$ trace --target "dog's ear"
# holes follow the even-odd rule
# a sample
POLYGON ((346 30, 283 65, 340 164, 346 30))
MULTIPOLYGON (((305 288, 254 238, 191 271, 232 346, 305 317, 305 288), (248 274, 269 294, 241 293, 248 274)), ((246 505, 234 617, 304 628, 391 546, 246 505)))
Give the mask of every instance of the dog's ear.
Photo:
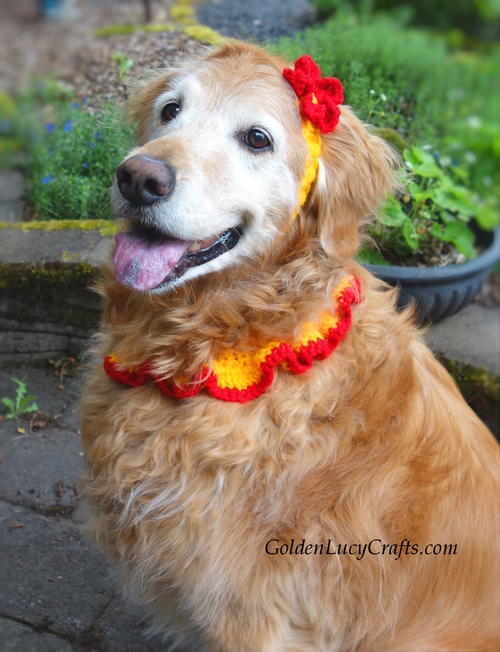
POLYGON ((357 251, 359 244, 360 227, 364 219, 375 213, 380 203, 390 191, 396 187, 396 170, 399 157, 384 140, 370 133, 364 125, 347 106, 343 106, 340 120, 334 132, 322 136, 322 152, 317 180, 311 192, 309 203, 310 210, 317 217, 317 234, 324 250, 341 262, 353 256, 357 251))
POLYGON ((148 141, 151 128, 152 115, 154 103, 157 97, 167 89, 174 75, 174 70, 161 74, 148 81, 138 88, 133 93, 127 104, 128 112, 130 116, 137 124, 137 140, 139 145, 143 145, 148 141))

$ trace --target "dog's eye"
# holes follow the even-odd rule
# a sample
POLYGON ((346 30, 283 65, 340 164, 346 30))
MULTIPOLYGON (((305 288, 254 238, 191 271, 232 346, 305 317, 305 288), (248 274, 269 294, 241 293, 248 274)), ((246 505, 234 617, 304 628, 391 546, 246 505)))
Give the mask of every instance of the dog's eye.
POLYGON ((244 141, 247 146, 251 149, 261 151, 270 149, 272 145, 271 141, 269 137, 265 132, 260 129, 252 128, 244 134, 244 141))
POLYGON ((177 101, 173 101, 166 104, 162 110, 160 115, 162 122, 166 123, 176 118, 181 109, 181 104, 177 101))

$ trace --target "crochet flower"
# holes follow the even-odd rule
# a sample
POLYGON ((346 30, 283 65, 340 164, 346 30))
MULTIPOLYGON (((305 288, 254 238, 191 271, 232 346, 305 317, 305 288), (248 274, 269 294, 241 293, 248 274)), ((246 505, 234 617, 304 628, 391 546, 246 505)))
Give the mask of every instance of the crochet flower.
POLYGON ((282 73, 294 90, 299 98, 302 117, 310 121, 324 133, 328 133, 334 130, 338 123, 340 115, 339 104, 343 103, 343 88, 339 79, 332 77, 321 77, 321 71, 319 67, 309 55, 303 55, 295 61, 294 69, 285 68, 282 73))

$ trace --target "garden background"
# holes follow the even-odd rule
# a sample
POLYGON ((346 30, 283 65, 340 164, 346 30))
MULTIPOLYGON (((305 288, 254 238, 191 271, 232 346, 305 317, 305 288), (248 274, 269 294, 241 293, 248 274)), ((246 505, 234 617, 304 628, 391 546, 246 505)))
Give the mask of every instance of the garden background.
MULTIPOLYGON (((109 202, 109 190, 117 164, 133 144, 133 128, 126 116, 125 103, 133 88, 149 71, 175 63, 229 37, 254 39, 291 60, 308 51, 326 74, 342 79, 347 103, 401 154, 405 190, 388 199, 369 232, 360 256, 363 261, 438 266, 461 263, 481 253, 476 229, 491 230, 500 223, 500 0, 424 0, 402 3, 391 0, 288 0, 208 0, 198 3, 187 0, 21 0, 0 5, 0 179, 0 548, 0 650, 38 650, 154 651, 163 649, 159 641, 143 639, 144 621, 120 598, 101 558, 82 538, 78 528, 78 478, 82 470, 77 403, 81 384, 80 358, 98 318, 98 300, 89 290, 117 227, 109 202)), ((428 340, 453 373, 469 402, 494 431, 500 430, 500 273, 497 265, 472 307, 432 328, 428 340)))

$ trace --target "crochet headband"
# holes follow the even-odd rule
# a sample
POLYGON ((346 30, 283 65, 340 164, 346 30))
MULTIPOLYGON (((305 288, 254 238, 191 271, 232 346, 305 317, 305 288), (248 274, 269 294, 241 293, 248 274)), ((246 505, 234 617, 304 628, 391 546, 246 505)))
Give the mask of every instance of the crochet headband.
MULTIPOLYGON (((339 105, 343 103, 343 88, 339 79, 332 77, 321 77, 321 71, 319 67, 310 56, 306 54, 298 58, 294 64, 294 69, 288 68, 283 69, 283 75, 287 82, 291 85, 299 100, 303 133, 308 149, 308 156, 298 195, 298 202, 299 208, 306 202, 311 186, 317 176, 321 151, 321 134, 331 133, 337 126, 340 115, 339 105)), ((298 214, 298 208, 293 217, 298 214)))

